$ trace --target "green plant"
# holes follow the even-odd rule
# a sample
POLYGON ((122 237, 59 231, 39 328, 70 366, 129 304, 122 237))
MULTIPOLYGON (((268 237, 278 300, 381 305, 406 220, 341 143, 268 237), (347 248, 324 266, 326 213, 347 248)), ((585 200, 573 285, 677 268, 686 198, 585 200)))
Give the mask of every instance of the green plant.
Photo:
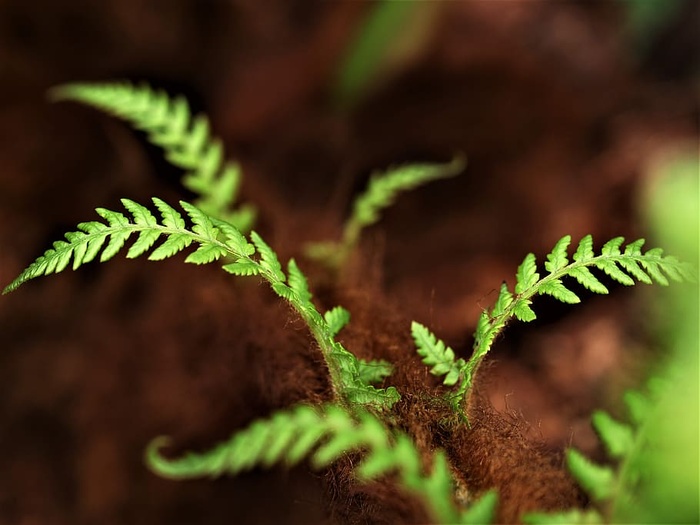
MULTIPOLYGON (((211 167, 221 153, 197 155, 208 136, 207 124, 180 125, 170 128, 165 117, 152 117, 172 112, 167 108, 181 107, 146 88, 97 86, 94 94, 87 85, 58 91, 126 116, 149 131, 149 139, 165 147, 171 159, 180 162, 183 147, 193 155, 186 167, 194 172, 186 179, 201 197, 199 203, 217 212, 216 216, 194 203, 179 202, 185 215, 159 198, 152 199, 158 216, 146 206, 125 198, 121 201, 128 214, 100 208, 96 211, 103 220, 82 223, 40 256, 2 291, 9 293, 31 279, 81 266, 98 258, 104 263, 123 249, 130 238, 136 237, 125 255, 130 259, 147 255, 150 260, 163 260, 194 246, 185 259, 185 263, 206 264, 219 261, 226 272, 238 276, 255 276, 266 281, 306 324, 323 358, 330 382, 330 401, 319 408, 305 405, 289 408, 235 433, 231 439, 206 452, 168 461, 159 454, 166 438, 156 438, 147 449, 147 462, 154 471, 170 479, 233 474, 258 466, 270 466, 277 463, 294 464, 309 456, 314 467, 325 467, 349 453, 365 454, 354 471, 360 481, 394 473, 399 486, 419 497, 436 523, 480 523, 493 521, 498 496, 490 491, 466 505, 457 503, 456 485, 449 459, 443 451, 421 450, 401 426, 393 409, 403 394, 394 386, 374 386, 387 382, 395 365, 381 360, 361 361, 335 338, 350 319, 350 313, 339 305, 321 314, 314 301, 307 279, 293 258, 286 263, 286 272, 274 251, 255 230, 246 235, 236 223, 242 216, 228 213, 232 198, 218 194, 232 184, 221 186, 211 167), (153 104, 161 109, 143 109, 153 104), (204 171, 198 163, 208 163, 204 171)), ((620 236, 607 242, 596 256, 591 236, 583 237, 569 263, 567 250, 572 238, 565 236, 556 243, 544 265, 546 273, 540 278, 534 254, 528 254, 517 271, 514 293, 503 283, 494 308, 484 311, 476 327, 473 355, 467 360, 461 358, 424 326, 414 322, 410 328, 420 357, 451 391, 431 401, 451 408, 453 416, 447 425, 460 425, 468 419, 474 380, 481 362, 510 320, 532 321, 536 316, 530 305, 535 295, 547 294, 564 303, 579 303, 579 297, 562 282, 570 277, 596 294, 609 291, 589 269, 594 267, 626 286, 639 282, 667 285, 669 281, 693 280, 694 269, 657 249, 642 252, 643 239, 630 243, 622 250, 623 240, 620 236)), ((362 228, 378 220, 379 211, 388 205, 398 192, 436 178, 455 175, 465 162, 459 158, 448 164, 400 167, 372 180, 367 191, 358 200, 340 243, 334 245, 343 256, 332 263, 340 265, 356 243, 362 228)), ((602 491, 610 476, 604 473, 591 486, 602 491)), ((604 421, 605 433, 623 428, 604 421)), ((181 109, 173 109, 173 115, 189 114, 181 109)), ((570 462, 577 463, 576 453, 569 453, 570 462)))

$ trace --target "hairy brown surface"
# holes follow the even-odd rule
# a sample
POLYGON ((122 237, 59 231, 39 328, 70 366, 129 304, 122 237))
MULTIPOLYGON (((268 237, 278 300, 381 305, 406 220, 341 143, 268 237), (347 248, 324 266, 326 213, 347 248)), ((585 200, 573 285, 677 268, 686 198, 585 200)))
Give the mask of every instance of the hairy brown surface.
MULTIPOLYGON (((529 250, 541 257, 560 236, 592 233, 597 242, 618 235, 636 237, 645 233, 635 203, 646 165, 655 154, 697 139, 697 99, 692 74, 698 51, 682 47, 697 1, 650 44, 653 50, 638 60, 623 32, 624 12, 612 2, 514 2, 508 5, 471 1, 441 3, 431 33, 409 63, 387 75, 344 112, 329 97, 336 67, 370 3, 297 1, 273 2, 174 0, 168 2, 59 0, 41 3, 7 0, 0 8, 0 278, 4 286, 55 239, 94 215, 94 207, 118 208, 121 196, 144 202, 155 194, 169 202, 191 198, 178 184, 180 174, 122 124, 76 105, 48 105, 45 90, 61 82, 121 78, 145 80, 188 96, 196 110, 205 109, 230 152, 244 167, 243 197, 261 212, 256 228, 285 260, 294 255, 310 277, 319 307, 346 306, 353 319, 339 337, 357 356, 389 359, 397 368, 388 381, 403 393, 393 424, 414 436, 425 456, 436 447, 445 447, 471 497, 496 486, 501 492, 500 521, 513 523, 524 510, 560 508, 584 502, 562 466, 561 449, 572 443, 592 455, 600 452, 587 420, 595 407, 614 405, 621 389, 644 375, 644 357, 654 353, 629 335, 645 325, 632 293, 615 289, 612 298, 585 298, 579 309, 543 301, 535 305, 541 320, 531 326, 510 328, 490 356, 470 428, 454 425, 444 407, 426 402, 427 395, 444 391, 415 354, 409 331, 413 318, 427 325, 466 358, 477 317, 529 250), (363 188, 371 170, 406 161, 447 160, 457 151, 466 152, 470 163, 464 174, 401 197, 363 237, 361 249, 339 276, 329 275, 302 256, 304 242, 336 238, 354 195, 363 188)), ((214 267, 194 268, 177 259, 158 263, 118 258, 27 284, 0 302, 0 522, 11 524, 425 523, 425 510, 387 479, 363 487, 352 482, 351 458, 318 475, 305 469, 256 471, 231 478, 176 483, 158 478, 143 467, 142 452, 151 437, 172 435, 172 453, 209 447, 257 418, 299 402, 328 400, 328 381, 317 349, 302 325, 265 285, 253 279, 234 279, 214 267)))

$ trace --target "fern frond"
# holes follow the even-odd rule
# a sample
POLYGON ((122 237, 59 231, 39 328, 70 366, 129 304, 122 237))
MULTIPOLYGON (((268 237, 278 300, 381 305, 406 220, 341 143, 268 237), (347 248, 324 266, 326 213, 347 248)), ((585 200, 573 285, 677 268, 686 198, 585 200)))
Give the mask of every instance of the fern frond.
POLYGON ((198 247, 185 258, 186 263, 205 264, 224 258, 228 259, 222 269, 235 275, 258 275, 264 278, 275 292, 287 301, 306 323, 317 342, 328 368, 335 396, 339 401, 350 404, 371 405, 378 409, 388 408, 400 398, 396 388, 380 389, 369 384, 378 382, 392 372, 390 366, 384 362, 363 363, 335 341, 334 337, 350 316, 347 312, 339 308, 332 310, 325 319, 314 306, 306 278, 294 260, 288 263, 288 277, 284 272, 275 252, 255 231, 250 234, 251 243, 230 223, 211 217, 195 206, 186 202, 179 203, 193 226, 189 228, 180 213, 162 200, 153 198, 153 201, 161 216, 158 220, 148 208, 128 199, 121 200, 130 217, 118 212, 101 208, 96 211, 106 222, 95 221, 79 224, 78 231, 66 234, 65 239, 58 241, 5 288, 3 293, 9 293, 30 279, 63 271, 73 259, 73 270, 94 259, 102 251, 99 261, 107 261, 121 250, 132 235, 139 234, 126 256, 132 258, 140 256, 152 249, 149 259, 160 260, 173 256, 193 244, 198 247), (157 247, 155 242, 164 237, 165 241, 157 247))
POLYGON ((202 454, 189 453, 179 459, 167 460, 161 454, 161 449, 168 444, 167 438, 158 438, 152 441, 146 452, 146 462, 151 470, 163 477, 174 479, 220 476, 224 474, 234 475, 259 466, 268 467, 281 463, 291 467, 308 457, 313 468, 325 468, 346 454, 365 452, 355 472, 360 480, 367 481, 395 472, 400 486, 418 496, 436 520, 443 523, 457 523, 461 514, 452 500, 453 482, 444 452, 435 453, 430 473, 424 470, 420 454, 413 442, 406 434, 390 431, 377 417, 361 409, 353 415, 340 406, 329 404, 316 408, 302 405, 286 411, 278 412, 268 419, 256 421, 247 428, 234 434, 229 440, 202 454))
POLYGON ((333 267, 339 267, 349 255, 357 244, 362 230, 378 221, 382 211, 391 205, 400 193, 411 190, 431 181, 455 176, 463 170, 466 164, 466 159, 462 156, 457 156, 451 162, 444 164, 412 164, 391 168, 385 174, 372 174, 367 188, 354 202, 352 214, 346 223, 343 232, 342 240, 338 243, 325 242, 312 244, 307 247, 306 253, 308 257, 323 260, 333 267))
POLYGON ((132 258, 140 256, 149 250, 161 236, 166 237, 166 241, 153 251, 150 258, 158 260, 173 256, 193 243, 200 245, 198 250, 189 255, 185 262, 199 263, 205 258, 214 260, 228 253, 234 256, 239 255, 230 250, 226 244, 219 240, 217 230, 204 224, 201 212, 187 203, 180 203, 194 224, 192 229, 187 229, 183 218, 175 209, 158 199, 152 199, 162 215, 160 223, 147 208, 127 199, 123 199, 122 203, 131 214, 130 218, 119 212, 98 208, 97 212, 106 222, 93 221, 79 224, 78 231, 65 234, 66 241, 57 241, 28 267, 11 283, 4 289, 3 293, 9 293, 30 279, 64 271, 72 257, 74 270, 91 261, 102 251, 99 262, 104 262, 115 256, 124 246, 127 240, 135 233, 138 237, 127 253, 127 257, 132 258))
POLYGON ((561 238, 548 255, 544 265, 546 272, 542 277, 538 270, 535 255, 531 253, 526 256, 517 271, 514 293, 510 292, 506 284, 502 285, 496 304, 490 311, 485 311, 478 321, 475 333, 474 351, 463 370, 462 379, 458 393, 458 401, 470 392, 472 379, 482 359, 490 349, 496 338, 512 318, 527 322, 535 319, 536 315, 531 306, 533 297, 538 294, 547 294, 562 302, 572 304, 580 302, 579 297, 561 280, 566 277, 572 277, 590 291, 606 295, 609 290, 591 273, 591 268, 601 270, 615 281, 625 285, 633 285, 637 281, 665 285, 669 283, 667 277, 675 281, 695 281, 697 277, 692 266, 679 262, 675 257, 664 256, 660 248, 642 252, 643 238, 630 243, 621 251, 625 238, 617 237, 604 244, 599 255, 595 255, 592 238, 589 234, 580 241, 573 255, 573 261, 568 260, 568 250, 571 240, 570 235, 561 238))
POLYGON ((209 121, 205 115, 192 116, 187 100, 180 96, 171 99, 165 92, 154 90, 146 84, 135 86, 129 83, 76 83, 56 87, 49 92, 53 100, 71 100, 95 107, 127 122, 137 129, 145 132, 150 142, 165 149, 165 158, 173 165, 187 171, 182 180, 185 187, 200 197, 193 203, 209 215, 228 221, 244 232, 250 228, 255 214, 251 206, 243 206, 236 210, 234 206, 241 178, 240 165, 225 160, 221 140, 211 136, 209 121))

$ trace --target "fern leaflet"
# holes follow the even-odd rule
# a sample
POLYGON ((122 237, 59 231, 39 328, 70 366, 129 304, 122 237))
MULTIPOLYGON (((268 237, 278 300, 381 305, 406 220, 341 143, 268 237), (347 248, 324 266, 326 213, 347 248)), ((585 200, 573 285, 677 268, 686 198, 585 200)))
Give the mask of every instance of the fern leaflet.
MULTIPOLYGON (((245 429, 236 433, 227 441, 202 454, 189 453, 180 459, 168 460, 162 457, 160 451, 168 442, 167 438, 158 438, 152 441, 146 452, 146 462, 153 471, 166 478, 177 479, 211 476, 232 475, 260 466, 268 467, 280 463, 292 466, 309 457, 313 468, 325 468, 346 454, 363 451, 365 455, 355 470, 359 480, 367 481, 395 472, 400 485, 420 498, 434 518, 441 523, 470 523, 475 514, 458 510, 452 498, 453 482, 447 460, 443 452, 434 453, 431 472, 424 471, 420 454, 410 438, 402 432, 390 432, 375 415, 360 409, 354 415, 337 405, 328 404, 317 408, 301 405, 290 410, 278 412, 266 420, 258 420, 245 429)), ((492 493, 480 502, 479 513, 486 517, 493 516, 496 500, 492 493)))
POLYGON ((423 358, 423 363, 431 367, 431 374, 438 376, 445 376, 442 383, 449 386, 456 384, 465 365, 464 359, 455 359, 454 351, 450 347, 446 345, 424 326, 414 321, 411 327, 412 335, 416 345, 418 354, 423 358))
POLYGON ((234 210, 234 206, 242 173, 239 165, 225 160, 221 141, 211 136, 209 121, 205 115, 192 116, 188 103, 183 97, 169 98, 165 92, 154 90, 146 84, 135 86, 129 83, 106 83, 100 84, 76 83, 56 87, 49 93, 54 100, 72 100, 97 108, 126 121, 136 128, 145 132, 150 142, 165 149, 165 158, 175 166, 187 171, 181 182, 185 187, 200 197, 193 203, 208 215, 228 221, 243 231, 248 231, 255 217, 254 209, 249 204, 234 210))

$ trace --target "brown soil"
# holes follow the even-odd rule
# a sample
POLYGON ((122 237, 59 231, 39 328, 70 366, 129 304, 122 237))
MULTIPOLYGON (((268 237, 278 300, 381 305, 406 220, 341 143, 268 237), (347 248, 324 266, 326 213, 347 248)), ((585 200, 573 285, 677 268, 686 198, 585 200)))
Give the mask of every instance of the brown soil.
MULTIPOLYGON (((294 255, 312 280, 320 307, 343 304, 354 316, 340 339, 358 356, 390 359, 398 369, 388 381, 405 394, 397 409, 398 421, 425 450, 443 446, 459 470, 458 478, 475 494, 496 486, 502 494, 498 520, 510 523, 526 510, 565 508, 586 503, 562 465, 562 448, 571 444, 600 459, 601 451, 587 420, 595 407, 615 408, 621 390, 642 378, 655 350, 644 337, 644 313, 633 290, 615 289, 611 297, 588 297, 575 309, 544 300, 537 302, 538 322, 510 328, 484 367, 472 429, 444 427, 440 411, 423 403, 419 393, 440 388, 415 355, 409 332, 411 319, 426 324, 463 356, 468 356, 476 318, 529 250, 542 257, 563 234, 598 239, 645 235, 636 200, 648 163, 659 153, 697 139, 697 105, 691 81, 698 48, 677 48, 692 32, 695 3, 653 41, 645 60, 637 60, 622 32, 622 7, 616 3, 522 2, 443 2, 420 53, 371 89, 357 106, 343 113, 329 103, 329 87, 343 50, 371 4, 356 2, 162 2, 61 0, 39 6, 12 0, 0 6, 0 139, 0 283, 7 284, 56 237, 94 216, 94 207, 118 208, 120 196, 143 202, 155 194, 170 202, 191 197, 178 186, 178 173, 121 123, 72 104, 48 105, 43 95, 51 85, 74 80, 141 79, 187 95, 195 107, 211 115, 214 127, 244 168, 243 198, 260 208, 258 229, 284 260, 294 255), (357 255, 338 280, 332 280, 300 254, 305 242, 337 237, 353 195, 362 188, 372 170, 405 161, 445 160, 458 150, 470 157, 466 173, 403 196, 367 234, 357 255)), ((250 472, 232 479, 173 482, 157 478, 142 466, 143 447, 156 435, 171 435, 178 450, 204 448, 275 409, 326 398, 328 386, 322 363, 303 326, 268 289, 253 279, 233 279, 214 267, 192 267, 173 260, 158 262, 116 260, 33 282, 0 300, 0 522, 20 524, 285 523, 425 523, 421 505, 396 492, 389 479, 363 487, 352 483, 346 463, 320 474, 299 469, 250 472)))

